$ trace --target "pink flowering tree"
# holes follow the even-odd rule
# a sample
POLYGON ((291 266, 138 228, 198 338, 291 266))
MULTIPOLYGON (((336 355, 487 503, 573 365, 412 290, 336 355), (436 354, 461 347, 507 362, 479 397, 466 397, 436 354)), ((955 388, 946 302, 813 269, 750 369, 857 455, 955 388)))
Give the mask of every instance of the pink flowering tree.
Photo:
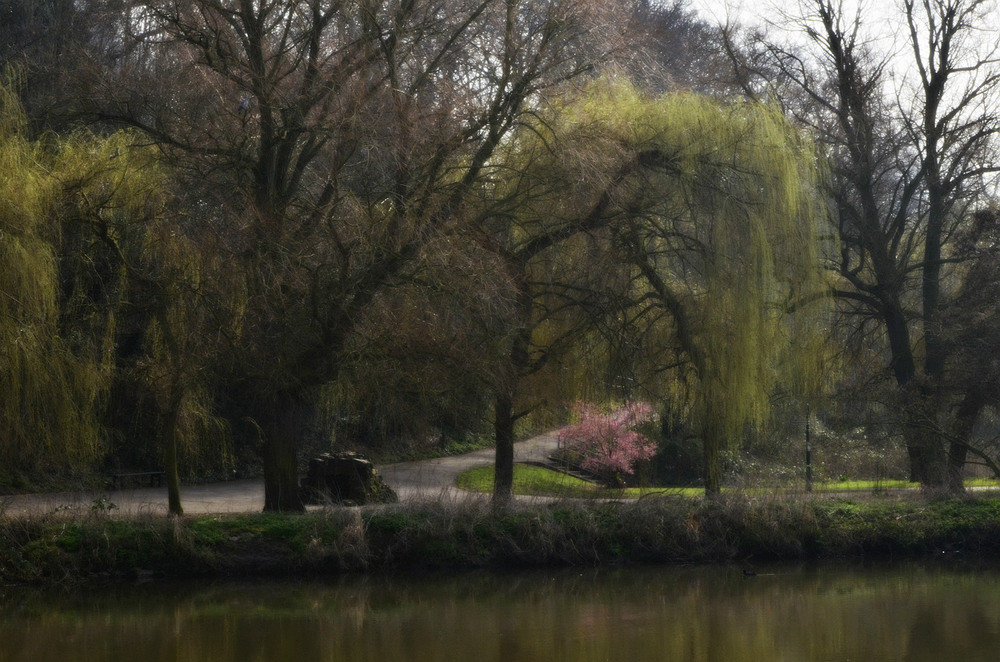
POLYGON ((652 419, 654 414, 652 406, 643 402, 630 403, 609 413, 600 411, 595 405, 578 401, 574 407, 578 422, 559 431, 559 440, 564 456, 584 469, 597 475, 609 485, 621 485, 623 476, 633 474, 639 461, 652 458, 656 451, 656 443, 637 430, 638 426, 652 419))

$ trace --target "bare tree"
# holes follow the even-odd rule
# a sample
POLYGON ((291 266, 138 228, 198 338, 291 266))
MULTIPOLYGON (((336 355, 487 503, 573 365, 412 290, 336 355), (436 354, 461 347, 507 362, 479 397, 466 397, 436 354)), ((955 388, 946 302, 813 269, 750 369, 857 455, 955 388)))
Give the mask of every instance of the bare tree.
MULTIPOLYGON (((851 15, 840 3, 830 0, 804 1, 800 23, 814 51, 764 44, 765 62, 804 96, 785 96, 785 105, 825 143, 831 175, 829 189, 840 246, 833 268, 838 277, 833 287, 845 310, 857 320, 876 319, 885 335, 888 368, 896 385, 913 478, 931 489, 946 485, 946 430, 956 423, 952 411, 958 392, 947 387, 948 356, 955 348, 947 343, 943 312, 948 308, 960 265, 967 257, 955 236, 972 220, 972 212, 986 200, 991 175, 995 172, 995 140, 1000 124, 994 110, 998 88, 997 45, 978 30, 995 9, 987 0, 936 0, 920 3, 904 0, 895 16, 905 35, 902 54, 878 50, 861 11, 851 15)), ((961 490, 960 472, 952 472, 951 489, 961 490)))
POLYGON ((466 221, 469 198, 494 169, 493 154, 544 89, 588 70, 588 51, 577 47, 602 26, 597 5, 557 1, 487 0, 401 0, 397 2, 302 0, 188 0, 181 2, 133 2, 122 35, 122 55, 105 74, 98 118, 133 125, 155 140, 179 168, 188 170, 205 222, 226 236, 234 268, 244 273, 236 289, 245 314, 234 344, 232 391, 245 403, 262 434, 266 489, 265 510, 299 510, 296 447, 303 417, 319 387, 337 378, 348 341, 363 312, 383 289, 406 279, 427 240, 466 221))
POLYGON ((709 94, 716 94, 724 91, 729 85, 721 79, 728 71, 720 29, 701 18, 691 6, 690 0, 673 0, 666 2, 647 0, 633 0, 627 4, 628 12, 626 28, 629 41, 629 51, 622 59, 621 66, 636 83, 654 93, 683 89, 709 94))

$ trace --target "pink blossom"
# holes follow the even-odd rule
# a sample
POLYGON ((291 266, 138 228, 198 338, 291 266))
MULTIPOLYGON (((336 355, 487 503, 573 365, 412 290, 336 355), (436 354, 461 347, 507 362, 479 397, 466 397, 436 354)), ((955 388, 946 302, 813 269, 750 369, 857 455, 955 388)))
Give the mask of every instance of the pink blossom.
POLYGON ((582 456, 581 467, 602 476, 614 476, 618 474, 633 474, 637 462, 650 458, 656 453, 656 444, 635 429, 640 424, 653 418, 654 409, 647 403, 630 403, 610 413, 604 413, 592 404, 577 401, 574 407, 579 422, 562 429, 559 434, 561 445, 568 451, 582 456))

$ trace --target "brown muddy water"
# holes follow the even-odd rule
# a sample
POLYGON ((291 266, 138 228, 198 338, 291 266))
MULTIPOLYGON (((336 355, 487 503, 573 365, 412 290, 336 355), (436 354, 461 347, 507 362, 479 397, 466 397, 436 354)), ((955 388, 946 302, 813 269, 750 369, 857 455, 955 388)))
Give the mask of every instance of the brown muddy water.
POLYGON ((758 567, 756 577, 745 577, 740 567, 671 567, 537 571, 504 574, 482 573, 418 578, 353 578, 242 583, 147 583, 71 591, 0 588, 0 662, 154 662, 201 661, 224 662, 398 662, 793 661, 996 661, 1000 655, 1000 566, 986 568, 938 564, 904 564, 872 567, 758 567))

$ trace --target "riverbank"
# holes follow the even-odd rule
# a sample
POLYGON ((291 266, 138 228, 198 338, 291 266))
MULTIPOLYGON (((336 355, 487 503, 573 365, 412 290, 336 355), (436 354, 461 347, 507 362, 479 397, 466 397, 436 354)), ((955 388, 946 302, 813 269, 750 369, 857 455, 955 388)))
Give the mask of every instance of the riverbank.
POLYGON ((995 558, 1000 552, 1000 498, 940 499, 879 498, 863 500, 729 496, 714 501, 674 498, 645 499, 638 502, 556 502, 521 504, 497 513, 485 502, 444 502, 361 508, 328 508, 301 515, 259 514, 204 515, 173 518, 158 516, 119 516, 99 508, 86 514, 59 512, 29 517, 0 516, 0 582, 49 584, 153 578, 303 576, 326 574, 407 572, 481 568, 656 563, 738 563, 746 566, 779 561, 830 559, 895 559, 928 557, 995 558))

